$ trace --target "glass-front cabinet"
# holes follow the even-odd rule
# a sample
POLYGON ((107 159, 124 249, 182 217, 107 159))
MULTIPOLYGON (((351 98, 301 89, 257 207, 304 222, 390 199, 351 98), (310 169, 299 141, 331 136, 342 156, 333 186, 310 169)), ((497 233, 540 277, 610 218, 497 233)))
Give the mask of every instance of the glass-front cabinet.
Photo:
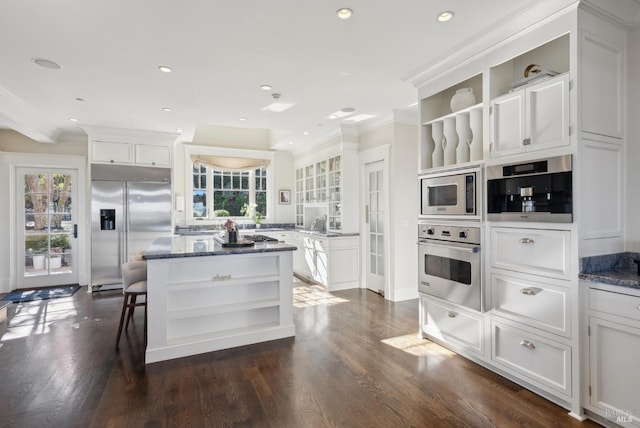
POLYGON ((341 230, 341 161, 341 156, 338 155, 329 159, 328 180, 328 194, 329 198, 328 207, 328 228, 331 230, 341 230))
POLYGON ((307 214, 314 217, 325 216, 327 221, 326 229, 330 231, 342 231, 342 178, 341 173, 342 155, 335 156, 311 163, 296 169, 295 177, 296 195, 296 227, 310 226, 305 221, 305 206, 310 210, 307 214))
POLYGON ((295 212, 296 218, 295 223, 297 227, 302 227, 304 224, 304 210, 303 212, 304 204, 304 168, 297 168, 295 174, 295 212))

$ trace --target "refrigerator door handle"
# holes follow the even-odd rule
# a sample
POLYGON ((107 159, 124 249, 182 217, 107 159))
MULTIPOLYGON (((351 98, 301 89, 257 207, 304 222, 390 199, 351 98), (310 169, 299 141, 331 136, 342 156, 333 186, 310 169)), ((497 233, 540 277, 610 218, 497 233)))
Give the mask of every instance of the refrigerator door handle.
POLYGON ((78 228, 77 224, 74 224, 73 227, 73 237, 76 238, 78 237, 78 228))

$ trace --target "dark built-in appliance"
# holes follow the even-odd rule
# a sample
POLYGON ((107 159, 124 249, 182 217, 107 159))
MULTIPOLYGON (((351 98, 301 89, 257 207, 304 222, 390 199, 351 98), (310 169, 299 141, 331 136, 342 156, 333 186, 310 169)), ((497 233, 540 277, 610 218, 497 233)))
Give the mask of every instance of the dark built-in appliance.
POLYGON ((486 168, 487 184, 487 221, 523 221, 569 223, 573 221, 573 204, 572 155, 564 155, 549 158, 517 163, 490 166, 486 168))

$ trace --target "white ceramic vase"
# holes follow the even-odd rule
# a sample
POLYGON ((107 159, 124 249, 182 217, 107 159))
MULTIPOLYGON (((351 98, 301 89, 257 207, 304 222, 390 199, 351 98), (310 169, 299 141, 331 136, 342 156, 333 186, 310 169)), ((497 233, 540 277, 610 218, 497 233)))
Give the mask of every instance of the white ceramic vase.
POLYGON ((473 92, 473 88, 461 88, 456 91, 450 102, 450 107, 452 112, 456 112, 476 104, 476 98, 473 92))

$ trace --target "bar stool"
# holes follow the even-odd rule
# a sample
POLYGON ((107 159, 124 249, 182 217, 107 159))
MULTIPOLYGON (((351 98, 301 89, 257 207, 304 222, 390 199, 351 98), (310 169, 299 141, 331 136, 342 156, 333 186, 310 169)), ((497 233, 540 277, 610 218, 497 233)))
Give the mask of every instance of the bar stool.
POLYGON ((147 310, 146 306, 147 296, 147 261, 131 261, 122 265, 123 285, 123 291, 124 297, 122 311, 118 331, 116 345, 117 350, 119 347, 119 343, 123 328, 127 330, 129 323, 133 316, 135 307, 140 306, 145 306, 144 323, 144 341, 146 347, 147 335, 147 310), (145 296, 143 302, 137 302, 137 297, 141 295, 145 296), (125 325, 125 317, 127 318, 125 325))

